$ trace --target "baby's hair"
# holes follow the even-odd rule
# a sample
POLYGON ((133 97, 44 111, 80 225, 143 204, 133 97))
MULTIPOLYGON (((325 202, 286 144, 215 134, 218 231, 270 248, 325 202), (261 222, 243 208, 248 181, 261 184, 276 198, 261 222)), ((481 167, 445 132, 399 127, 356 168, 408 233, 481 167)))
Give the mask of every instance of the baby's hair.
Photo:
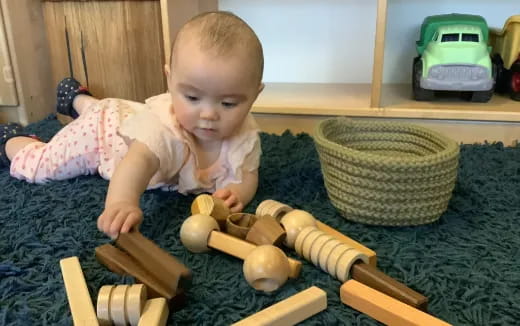
POLYGON ((199 39, 201 51, 215 51, 215 55, 225 55, 238 48, 243 48, 249 51, 254 63, 256 67, 255 71, 258 72, 258 82, 260 83, 262 79, 264 64, 264 60, 262 46, 256 34, 246 22, 231 12, 222 11, 208 12, 200 14, 190 19, 181 29, 178 33, 172 45, 171 52, 171 60, 170 64, 173 65, 176 47, 182 38, 183 34, 190 32, 199 39))

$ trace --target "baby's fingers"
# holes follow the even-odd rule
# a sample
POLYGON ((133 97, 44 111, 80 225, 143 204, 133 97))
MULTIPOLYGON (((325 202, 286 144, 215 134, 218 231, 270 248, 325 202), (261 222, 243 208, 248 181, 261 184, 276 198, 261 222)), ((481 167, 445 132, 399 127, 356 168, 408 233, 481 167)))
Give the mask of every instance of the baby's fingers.
POLYGON ((230 190, 228 189, 222 188, 217 190, 213 193, 214 198, 215 197, 226 201, 232 194, 230 190))
POLYGON ((118 235, 120 232, 122 226, 127 218, 128 214, 128 212, 124 211, 119 211, 119 212, 112 221, 108 229, 108 232, 106 232, 111 238, 115 239, 118 235))
POLYGON ((138 227, 142 220, 142 214, 141 214, 137 212, 133 212, 128 215, 121 228, 121 233, 126 233, 130 231, 134 226, 138 227))

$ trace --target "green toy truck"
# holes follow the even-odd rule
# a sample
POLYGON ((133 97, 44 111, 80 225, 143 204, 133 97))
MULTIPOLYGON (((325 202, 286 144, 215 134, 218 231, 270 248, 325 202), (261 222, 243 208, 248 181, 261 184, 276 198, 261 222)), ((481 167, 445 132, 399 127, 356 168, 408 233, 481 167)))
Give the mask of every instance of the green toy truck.
POLYGON ((491 47, 488 46, 488 27, 484 18, 477 15, 455 14, 427 16, 421 26, 420 40, 415 43, 418 55, 414 60, 412 80, 413 94, 416 101, 429 101, 435 99, 435 91, 458 91, 473 102, 488 102, 493 95, 495 78, 493 66, 490 55, 491 47))
POLYGON ((516 15, 508 18, 502 29, 491 29, 489 43, 492 47, 493 62, 497 65, 496 84, 496 91, 500 93, 510 93, 512 100, 520 101, 520 15, 516 15))

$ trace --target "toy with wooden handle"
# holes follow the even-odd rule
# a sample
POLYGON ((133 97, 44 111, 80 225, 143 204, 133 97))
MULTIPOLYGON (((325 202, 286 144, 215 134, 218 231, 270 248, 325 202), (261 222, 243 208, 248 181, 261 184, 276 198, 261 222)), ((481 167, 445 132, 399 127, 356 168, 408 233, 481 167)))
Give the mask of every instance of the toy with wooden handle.
MULTIPOLYGON (((212 248, 223 252, 243 260, 245 260, 248 256, 257 246, 253 244, 230 235, 221 232, 218 224, 212 217, 200 214, 196 214, 186 219, 183 223, 180 230, 180 235, 181 241, 186 248, 192 252, 197 253, 207 252, 212 248)), ((288 260, 290 270, 289 277, 294 278, 298 278, 302 263, 289 257, 288 260)))
POLYGON ((350 276, 356 280, 404 302, 412 306, 426 311, 428 298, 420 294, 368 264, 368 257, 354 248, 343 243, 319 229, 313 226, 308 226, 301 231, 298 235, 295 244, 295 249, 297 253, 342 282, 347 281, 350 276))
POLYGON ((258 205, 256 212, 256 216, 266 215, 270 215, 278 219, 287 233, 284 244, 290 248, 294 248, 294 244, 297 235, 301 230, 307 226, 315 226, 334 237, 338 240, 358 250, 367 256, 371 265, 376 266, 377 261, 377 257, 375 252, 356 241, 348 237, 322 222, 316 219, 308 212, 301 210, 294 209, 287 205, 274 200, 265 200, 258 205))

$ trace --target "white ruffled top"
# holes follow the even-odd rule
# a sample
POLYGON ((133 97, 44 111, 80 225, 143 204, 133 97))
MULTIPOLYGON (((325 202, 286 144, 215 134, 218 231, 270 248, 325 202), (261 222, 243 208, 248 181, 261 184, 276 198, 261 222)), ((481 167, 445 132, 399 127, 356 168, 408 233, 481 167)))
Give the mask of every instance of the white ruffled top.
POLYGON ((259 129, 252 115, 248 115, 240 129, 235 132, 233 136, 223 141, 219 157, 212 165, 204 169, 199 168, 192 136, 182 128, 169 108, 171 107, 171 97, 169 92, 149 98, 145 101, 145 105, 135 106, 137 105, 127 106, 120 113, 121 117, 128 116, 122 119, 118 132, 123 138, 142 142, 157 156, 160 162, 160 167, 149 183, 148 189, 159 188, 166 190, 176 190, 182 194, 208 192, 213 192, 232 183, 240 183, 242 179, 242 170, 253 171, 259 168, 261 149, 259 134, 259 129))

